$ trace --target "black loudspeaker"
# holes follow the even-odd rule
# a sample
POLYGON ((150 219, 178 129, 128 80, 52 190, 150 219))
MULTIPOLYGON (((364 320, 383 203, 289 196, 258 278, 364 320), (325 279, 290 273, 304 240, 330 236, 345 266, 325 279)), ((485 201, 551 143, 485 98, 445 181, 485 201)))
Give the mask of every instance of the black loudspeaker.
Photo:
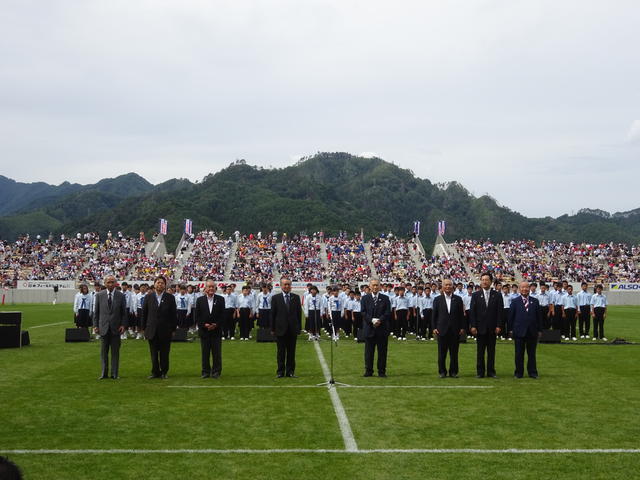
POLYGON ((257 342, 275 342, 276 340, 275 336, 273 336, 268 328, 267 328, 262 327, 258 329, 257 334, 257 339, 256 337, 257 342))
POLYGON ((359 328, 357 334, 357 343, 364 343, 365 341, 365 339, 364 328, 359 328))
POLYGON ((547 329, 542 331, 542 334, 539 340, 540 343, 561 343, 561 330, 551 330, 547 329))
POLYGON ((188 340, 188 329, 186 328, 178 328, 175 332, 174 336, 172 338, 172 342, 187 342, 188 340))
POLYGON ((0 348, 19 348, 21 345, 21 312, 0 312, 0 348))
POLYGON ((90 334, 88 329, 84 328, 67 328, 65 331, 65 342, 90 342, 90 334))
POLYGON ((29 332, 27 331, 22 331, 21 334, 21 345, 22 347, 30 345, 30 339, 29 332))

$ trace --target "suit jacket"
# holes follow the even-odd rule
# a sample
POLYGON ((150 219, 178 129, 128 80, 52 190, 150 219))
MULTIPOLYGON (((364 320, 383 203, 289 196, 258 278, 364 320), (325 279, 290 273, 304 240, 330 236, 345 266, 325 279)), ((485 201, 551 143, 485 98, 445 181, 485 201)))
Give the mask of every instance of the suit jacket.
POLYGON ((445 293, 437 297, 434 301, 432 322, 433 328, 438 330, 440 335, 445 335, 451 330, 457 335, 459 331, 466 328, 463 300, 457 295, 452 295, 450 312, 448 312, 445 297, 445 293))
POLYGON ((170 339, 177 326, 177 311, 175 297, 167 292, 163 292, 160 304, 158 304, 155 291, 151 290, 146 296, 143 307, 142 320, 141 325, 144 330, 145 338, 150 339, 157 337, 163 339, 170 339))
POLYGON ((530 337, 537 336, 542 330, 542 310, 537 299, 529 296, 529 303, 528 312, 525 308, 523 298, 520 296, 513 299, 509 310, 508 327, 508 331, 513 333, 514 337, 530 337))
POLYGON ((105 289, 95 294, 94 301, 95 299, 93 319, 93 326, 98 328, 98 331, 101 336, 107 335, 110 330, 111 335, 121 335, 118 331, 120 326, 128 327, 128 316, 126 306, 126 300, 124 294, 120 291, 114 289, 112 293, 112 304, 110 309, 108 303, 108 290, 105 289))
POLYGON ((222 337, 222 327, 225 305, 224 297, 216 294, 214 296, 213 308, 211 312, 209 310, 208 299, 206 294, 197 298, 194 310, 194 319, 198 326, 200 337, 210 336, 213 337, 222 337), (209 330, 204 327, 205 323, 213 323, 217 324, 217 329, 209 330))
POLYGON ((368 338, 373 337, 377 334, 388 336, 391 329, 391 304, 388 296, 378 292, 378 300, 374 304, 374 299, 372 294, 366 294, 361 299, 361 306, 362 316, 364 323, 364 335, 368 338), (372 323, 372 318, 379 318, 381 323, 378 327, 374 327, 372 323))
POLYGON ((287 309, 283 292, 272 296, 270 327, 272 331, 275 331, 276 336, 283 336, 289 331, 297 336, 301 330, 301 320, 302 310, 300 298, 297 294, 290 293, 290 305, 287 309))
POLYGON ((470 327, 478 329, 478 334, 482 335, 488 333, 493 333, 497 327, 504 329, 504 308, 502 294, 490 288, 488 306, 485 301, 483 289, 472 293, 469 313, 470 321, 470 327))

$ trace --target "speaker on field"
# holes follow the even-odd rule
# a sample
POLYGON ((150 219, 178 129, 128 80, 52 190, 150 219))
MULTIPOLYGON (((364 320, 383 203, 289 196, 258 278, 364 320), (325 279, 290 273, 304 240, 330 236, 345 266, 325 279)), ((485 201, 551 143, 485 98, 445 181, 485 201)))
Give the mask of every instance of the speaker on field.
POLYGON ((0 312, 0 348, 19 348, 21 345, 21 312, 0 312))
POLYGON ((542 330, 542 334, 539 341, 541 343, 561 343, 561 330, 555 330, 545 329, 547 330, 542 330))
POLYGON ((73 343, 78 342, 90 342, 90 334, 88 329, 84 328, 67 328, 65 331, 65 342, 69 342, 73 343))
POLYGON ((268 328, 260 327, 257 332, 257 334, 256 338, 257 342, 275 342, 276 340, 275 336, 271 334, 270 330, 268 328))
POLYGON ((30 339, 29 332, 25 330, 24 329, 21 333, 21 345, 22 347, 30 345, 30 339))
POLYGON ((364 343, 365 341, 364 327, 357 330, 357 343, 364 343))
POLYGON ((188 340, 188 329, 186 328, 177 328, 172 338, 172 342, 187 342, 188 340))

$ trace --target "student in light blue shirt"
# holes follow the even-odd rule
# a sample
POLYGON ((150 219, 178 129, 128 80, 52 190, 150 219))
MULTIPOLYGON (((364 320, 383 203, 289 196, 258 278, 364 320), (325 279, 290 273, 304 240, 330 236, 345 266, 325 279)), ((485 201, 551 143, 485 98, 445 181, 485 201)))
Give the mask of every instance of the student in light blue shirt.
POLYGON ((578 304, 577 297, 573 295, 573 287, 568 284, 566 293, 563 298, 562 308, 563 326, 562 338, 570 339, 574 341, 577 341, 576 332, 576 323, 577 319, 576 315, 578 304))
POLYGON ((581 291, 577 294, 579 313, 579 331, 581 339, 588 339, 589 337, 591 310, 591 302, 592 294, 588 292, 588 285, 586 282, 582 282, 581 287, 581 291))
POLYGON ((595 293, 591 299, 591 304, 593 320, 594 335, 592 339, 594 341, 598 340, 607 341, 607 339, 604 335, 604 322, 606 318, 607 302, 606 296, 602 294, 603 288, 602 284, 595 287, 595 293))

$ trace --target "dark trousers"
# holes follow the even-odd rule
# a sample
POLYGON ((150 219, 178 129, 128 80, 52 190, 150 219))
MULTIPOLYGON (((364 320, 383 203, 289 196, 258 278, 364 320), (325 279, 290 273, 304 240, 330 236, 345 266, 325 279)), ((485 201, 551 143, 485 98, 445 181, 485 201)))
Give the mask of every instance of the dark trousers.
POLYGON ((417 325, 416 334, 418 338, 425 338, 427 334, 428 320, 426 316, 427 309, 423 310, 422 311, 417 320, 417 325))
POLYGON ((549 306, 547 305, 545 306, 541 306, 542 316, 543 329, 550 329, 551 327, 551 320, 549 316, 549 306))
POLYGON ((111 350, 111 375, 115 377, 119 376, 119 353, 121 342, 120 334, 113 334, 109 331, 106 336, 101 336, 101 358, 102 376, 108 377, 109 365, 109 350, 111 350))
POLYGON ((553 330, 561 330, 562 333, 563 320, 562 315, 562 309, 561 305, 554 305, 554 313, 552 321, 552 326, 553 330))
POLYGON ((190 323, 187 319, 187 310, 183 310, 179 309, 177 311, 177 324, 179 328, 188 328, 190 327, 190 323))
POLYGON ((210 375, 218 376, 221 374, 222 366, 222 362, 221 349, 222 341, 221 337, 212 335, 204 332, 204 335, 200 337, 202 358, 202 375, 210 375), (212 361, 212 366, 210 363, 210 358, 212 361))
POLYGON ((416 331, 416 319, 414 314, 411 310, 408 312, 407 327, 407 331, 411 333, 415 333, 416 331))
POLYGON ((233 317, 235 309, 231 308, 227 308, 224 310, 223 329, 223 336, 228 339, 235 336, 235 320, 233 317))
POLYGON ((149 344, 152 366, 151 372, 153 376, 167 375, 169 368, 169 357, 171 342, 171 337, 167 338, 156 336, 148 340, 149 344))
POLYGON ((594 338, 600 339, 604 338, 604 319, 605 307, 596 307, 594 309, 593 328, 594 332, 593 334, 594 338))
POLYGON ((295 355, 297 335, 289 330, 284 335, 276 337, 277 347, 277 375, 293 375, 295 371, 295 355))
POLYGON ((352 331, 352 325, 351 314, 350 310, 348 313, 345 309, 345 316, 342 320, 342 328, 345 333, 347 336, 351 335, 352 331))
POLYGON ((373 337, 365 337, 365 374, 373 374, 373 361, 376 348, 378 352, 377 365, 378 374, 386 374, 386 369, 388 345, 388 335, 383 332, 376 332, 373 337))
POLYGON ((590 305, 580 306, 579 321, 579 329, 580 337, 584 335, 589 336, 590 324, 590 305))
POLYGON ((362 313, 360 312, 353 312, 353 331, 354 337, 357 337, 358 332, 362 327, 362 313))
POLYGON ((424 315, 426 323, 426 327, 428 331, 428 338, 433 338, 433 334, 432 315, 433 309, 424 309, 425 315, 424 315))
POLYGON ((408 323, 408 310, 396 310, 397 324, 397 334, 398 338, 403 338, 406 336, 408 323))
POLYGON ((446 361, 447 353, 449 353, 450 360, 448 374, 451 375, 458 375, 458 363, 459 341, 460 339, 459 332, 451 329, 443 335, 438 335, 438 364, 439 374, 447 374, 446 361))
POLYGON ((333 325, 333 329, 335 330, 335 334, 337 335, 342 323, 341 312, 339 311, 331 311, 331 315, 329 329, 328 329, 330 334, 332 334, 331 331, 331 322, 333 325))
POLYGON ((265 328, 270 326, 270 314, 271 310, 269 309, 259 309, 259 317, 257 323, 259 327, 263 327, 265 328))
POLYGON ((565 309, 565 317, 564 321, 565 325, 565 335, 571 338, 576 336, 576 325, 577 321, 576 314, 576 309, 571 308, 569 309, 565 309))
POLYGON ((251 312, 251 308, 239 308, 240 320, 240 338, 249 338, 251 327, 251 320, 249 317, 251 312))
POLYGON ((496 337, 495 333, 491 333, 479 334, 478 332, 477 337, 477 375, 484 376, 486 374, 490 376, 496 374, 495 365, 495 357, 496 337), (486 369, 485 366, 485 351, 486 353, 486 369))
POLYGON ((320 310, 309 310, 308 322, 308 326, 307 330, 312 334, 317 335, 320 331, 322 321, 320 313, 320 310))
POLYGON ((538 340, 537 336, 529 336, 525 337, 514 337, 515 353, 515 370, 514 375, 517 377, 522 377, 524 372, 524 361, 525 349, 527 354, 527 371, 530 376, 538 376, 536 358, 536 351, 538 340))

